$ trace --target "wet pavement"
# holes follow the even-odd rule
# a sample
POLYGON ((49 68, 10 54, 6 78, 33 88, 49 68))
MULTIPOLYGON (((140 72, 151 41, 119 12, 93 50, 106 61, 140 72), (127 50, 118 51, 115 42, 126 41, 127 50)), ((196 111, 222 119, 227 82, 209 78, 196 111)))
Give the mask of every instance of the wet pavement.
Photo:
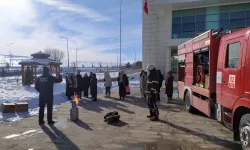
POLYGON ((37 117, 28 118, 12 124, 0 122, 0 149, 8 149, 15 150, 30 149, 34 150, 41 149, 56 149, 65 150, 63 149, 76 150, 80 149, 87 150, 204 150, 222 150, 226 149, 231 150, 241 150, 240 145, 233 142, 233 136, 232 132, 214 120, 210 119, 199 113, 195 114, 190 114, 184 111, 184 103, 180 100, 173 100, 166 103, 165 95, 162 94, 162 100, 158 105, 160 112, 160 121, 154 122, 149 121, 146 117, 148 113, 147 105, 146 101, 140 98, 139 89, 131 89, 132 93, 123 101, 117 99, 117 92, 113 93, 113 98, 107 99, 101 94, 97 102, 93 102, 87 99, 81 100, 79 106, 79 112, 80 120, 75 122, 70 121, 69 116, 70 104, 64 104, 58 107, 58 111, 53 114, 57 122, 53 127, 48 126, 40 127, 37 123, 37 117), (118 111, 121 116, 121 122, 110 125, 103 121, 104 114, 111 111, 118 111))

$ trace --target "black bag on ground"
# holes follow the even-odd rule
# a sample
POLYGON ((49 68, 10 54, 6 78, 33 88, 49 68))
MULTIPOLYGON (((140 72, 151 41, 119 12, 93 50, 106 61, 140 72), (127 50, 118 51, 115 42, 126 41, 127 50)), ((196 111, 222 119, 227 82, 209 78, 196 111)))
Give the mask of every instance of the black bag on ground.
POLYGON ((115 112, 110 112, 105 115, 104 117, 104 121, 108 123, 114 123, 119 121, 120 117, 120 116, 117 111, 113 111, 115 112))

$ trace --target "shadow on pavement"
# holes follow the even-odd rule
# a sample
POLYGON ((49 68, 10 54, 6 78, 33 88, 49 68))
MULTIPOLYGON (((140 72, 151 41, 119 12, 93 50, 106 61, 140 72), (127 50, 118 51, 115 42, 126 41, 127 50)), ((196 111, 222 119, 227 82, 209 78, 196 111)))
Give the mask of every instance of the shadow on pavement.
POLYGON ((173 104, 178 105, 185 106, 185 105, 184 101, 183 101, 176 99, 171 99, 173 100, 168 100, 168 104, 173 104))
POLYGON ((89 125, 81 120, 76 120, 78 121, 71 121, 80 127, 90 131, 94 130, 89 126, 89 125))
POLYGON ((63 132, 58 129, 53 125, 49 127, 53 130, 52 131, 46 126, 41 126, 41 128, 44 132, 45 133, 49 136, 52 142, 54 143, 58 150, 72 149, 76 150, 80 150, 78 146, 77 146, 68 138, 66 136, 63 132))
POLYGON ((233 150, 240 150, 241 148, 241 146, 239 144, 235 143, 232 142, 227 140, 212 136, 202 133, 186 128, 172 123, 167 121, 161 120, 159 122, 163 123, 181 131, 188 133, 191 135, 198 136, 196 137, 202 138, 202 139, 215 144, 218 145, 223 146, 225 148, 233 150))
POLYGON ((103 111, 105 111, 101 108, 112 109, 112 112, 115 108, 115 110, 122 111, 126 113, 133 114, 134 114, 136 113, 127 109, 126 108, 128 107, 120 103, 110 101, 101 99, 99 99, 95 102, 92 101, 88 99, 84 99, 79 101, 79 105, 78 106, 82 107, 87 110, 96 112, 101 113, 103 111))
POLYGON ((121 120, 118 120, 120 121, 115 123, 111 123, 108 125, 114 125, 112 126, 120 127, 127 126, 129 124, 121 120))
POLYGON ((132 104, 130 105, 135 105, 143 108, 147 108, 147 101, 143 99, 132 95, 129 95, 125 97, 125 100, 121 100, 122 102, 132 104))

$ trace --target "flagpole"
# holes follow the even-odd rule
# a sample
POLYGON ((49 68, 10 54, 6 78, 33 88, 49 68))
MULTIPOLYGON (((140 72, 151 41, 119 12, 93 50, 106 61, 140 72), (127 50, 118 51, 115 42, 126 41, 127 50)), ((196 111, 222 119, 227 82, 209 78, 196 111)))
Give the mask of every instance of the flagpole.
POLYGON ((121 22, 122 12, 121 13, 122 9, 122 0, 120 0, 120 70, 121 68, 121 39, 122 41, 121 37, 122 39, 121 34, 121 24, 122 20, 121 22))

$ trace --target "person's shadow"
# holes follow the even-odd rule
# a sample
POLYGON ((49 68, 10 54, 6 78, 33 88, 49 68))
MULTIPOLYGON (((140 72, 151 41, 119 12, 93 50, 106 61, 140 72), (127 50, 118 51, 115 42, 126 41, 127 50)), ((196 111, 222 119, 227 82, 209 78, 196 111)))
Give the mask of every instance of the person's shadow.
POLYGON ((45 133, 49 136, 52 142, 54 143, 58 150, 66 150, 70 149, 75 150, 80 150, 78 146, 73 143, 68 137, 67 139, 67 136, 53 125, 50 125, 51 130, 46 126, 41 126, 41 128, 44 132, 45 133))
POLYGON ((78 121, 73 121, 73 123, 74 123, 80 127, 85 129, 89 131, 90 131, 94 130, 86 123, 81 120, 76 120, 78 121))

